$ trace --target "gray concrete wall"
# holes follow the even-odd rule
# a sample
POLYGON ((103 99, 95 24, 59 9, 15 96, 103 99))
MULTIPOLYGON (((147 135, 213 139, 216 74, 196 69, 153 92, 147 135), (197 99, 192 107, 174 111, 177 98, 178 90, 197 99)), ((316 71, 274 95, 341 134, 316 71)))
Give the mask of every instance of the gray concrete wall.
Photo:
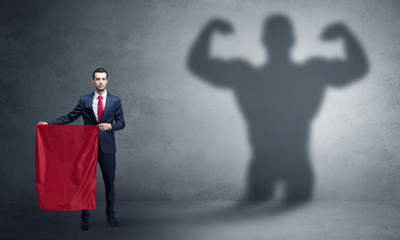
MULTIPOLYGON (((320 87, 314 113, 307 116, 307 121, 299 128, 300 118, 293 122, 304 134, 303 138, 284 131, 292 126, 289 122, 276 136, 282 140, 282 147, 277 150, 284 154, 291 151, 285 144, 293 139, 299 151, 304 151, 315 179, 303 182, 310 187, 314 186, 313 198, 320 200, 400 200, 400 106, 399 51, 400 1, 349 1, 138 1, 13 1, 0 2, 0 56, 1 150, 0 173, 0 200, 36 200, 35 175, 35 125, 39 120, 47 121, 68 113, 77 103, 79 96, 92 92, 91 75, 94 68, 103 67, 109 71, 109 92, 121 97, 125 114, 126 128, 117 133, 117 200, 185 200, 242 199, 248 190, 250 164, 254 159, 254 132, 263 132, 263 137, 271 139, 267 133, 270 110, 262 109, 264 97, 256 98, 260 118, 253 117, 257 123, 267 119, 267 127, 254 127, 246 114, 251 107, 244 108, 237 89, 216 87, 207 82, 207 68, 202 75, 190 68, 189 55, 203 28, 214 19, 222 19, 235 28, 230 35, 214 34, 209 51, 213 59, 220 59, 223 63, 237 58, 259 77, 263 76, 260 69, 272 62, 261 41, 264 23, 267 18, 277 13, 289 20, 293 28, 295 42, 291 54, 292 64, 300 69, 311 59, 346 62, 349 52, 344 47, 344 41, 323 41, 320 36, 332 24, 339 22, 348 25, 348 31, 357 39, 369 62, 364 73, 354 78, 351 83, 337 88, 333 84, 320 87)), ((278 153, 272 166, 268 158, 276 156, 267 148, 260 156, 268 159, 257 168, 269 176, 278 170, 290 176, 298 174, 300 166, 296 160, 284 161, 278 153)), ((282 87, 292 90, 301 102, 312 93, 313 84, 298 92, 288 83, 282 87)), ((278 101, 271 116, 279 116, 278 112, 296 110, 278 101)), ((323 81, 338 73, 329 71, 319 75, 323 81)), ((276 184, 271 179, 253 180, 262 184, 276 184)), ((278 183, 275 198, 282 194, 283 184, 278 183)), ((228 69, 228 76, 236 78, 234 67, 228 69)), ((98 187, 101 194, 103 186, 99 175, 98 187)), ((244 95, 252 97, 253 92, 249 89, 244 95)), ((254 75, 246 75, 251 82, 254 75)), ((347 66, 359 67, 358 63, 347 66)), ((300 74, 302 80, 309 79, 300 74)), ((268 93, 280 97, 276 92, 268 93)), ((256 143, 262 145, 263 139, 256 143)))

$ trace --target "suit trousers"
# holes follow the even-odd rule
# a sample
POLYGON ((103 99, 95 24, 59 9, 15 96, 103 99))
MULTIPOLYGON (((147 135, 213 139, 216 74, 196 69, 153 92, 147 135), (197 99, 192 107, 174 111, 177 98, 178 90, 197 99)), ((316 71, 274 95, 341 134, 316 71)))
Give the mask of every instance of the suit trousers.
MULTIPOLYGON (((104 183, 105 187, 106 207, 106 215, 109 217, 113 217, 115 214, 114 208, 115 200, 115 194, 114 183, 115 179, 116 161, 115 153, 107 154, 102 152, 99 145, 98 155, 97 159, 101 169, 104 183)), ((90 215, 89 210, 83 210, 81 217, 84 218, 88 218, 90 215)))

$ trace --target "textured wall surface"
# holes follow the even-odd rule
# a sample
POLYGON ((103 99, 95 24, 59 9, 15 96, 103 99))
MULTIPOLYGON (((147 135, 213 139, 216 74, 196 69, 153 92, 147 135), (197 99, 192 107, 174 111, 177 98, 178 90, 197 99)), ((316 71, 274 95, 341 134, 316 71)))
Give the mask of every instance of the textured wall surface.
MULTIPOLYGON (((117 200, 185 200, 242 199, 249 190, 249 182, 275 186, 275 199, 283 194, 287 182, 266 179, 250 180, 254 170, 250 170, 256 156, 267 157, 265 161, 258 165, 259 175, 272 176, 276 171, 295 177, 302 166, 290 154, 302 154, 312 172, 313 180, 305 180, 299 174, 300 182, 314 189, 312 198, 320 200, 400 200, 400 81, 399 77, 400 41, 400 1, 347 1, 260 1, 256 0, 236 1, 18 1, 0 2, 0 102, 2 110, 0 116, 0 178, 1 200, 36 200, 35 177, 35 124, 39 121, 48 121, 67 113, 75 107, 80 96, 92 92, 91 75, 94 68, 103 67, 109 71, 108 92, 121 97, 125 114, 126 128, 117 133, 117 200), (300 69, 301 74, 288 70, 281 64, 265 73, 265 81, 281 79, 275 70, 291 73, 290 81, 314 80, 315 84, 294 86, 290 82, 278 83, 281 91, 286 89, 296 96, 292 101, 283 101, 286 97, 269 89, 264 96, 262 87, 251 87, 250 82, 263 79, 265 66, 271 66, 275 60, 262 43, 264 21, 275 14, 288 21, 292 28, 294 44, 289 55, 292 69, 300 69), (191 56, 205 28, 216 22, 228 23, 234 30, 228 34, 215 31, 209 39, 209 45, 191 56), (320 36, 336 23, 346 24, 345 30, 356 40, 359 53, 353 48, 347 49, 342 30, 330 30, 341 38, 330 42, 320 36), (227 75, 219 75, 223 68, 208 69, 200 55, 207 50, 210 58, 219 63, 227 63, 236 58, 248 70, 242 71, 233 65, 226 69, 227 75), (248 78, 249 83, 237 88, 216 86, 210 79, 229 80, 248 78), (317 59, 317 65, 325 62, 342 63, 348 68, 305 68, 311 59, 317 59), (295 112, 302 113, 309 103, 315 105, 308 115, 301 119, 295 112), (348 84, 317 84, 331 79, 348 80, 348 84), (318 78, 308 76, 314 71, 319 72, 318 78), (276 139, 273 151, 270 143, 263 143, 276 139), (268 158, 276 157, 272 163, 268 158)), ((98 175, 98 189, 102 191, 101 179, 98 175)), ((278 39, 277 47, 282 46, 282 39, 278 39)))

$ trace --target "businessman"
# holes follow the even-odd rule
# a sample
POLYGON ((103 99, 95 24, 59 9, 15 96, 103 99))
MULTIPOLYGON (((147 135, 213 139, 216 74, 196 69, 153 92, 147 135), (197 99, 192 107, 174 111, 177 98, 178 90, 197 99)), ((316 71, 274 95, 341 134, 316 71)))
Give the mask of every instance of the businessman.
MULTIPOLYGON (((106 87, 108 83, 108 74, 106 70, 102 68, 98 68, 93 73, 92 78, 92 82, 95 88, 95 92, 81 97, 75 109, 66 115, 58 118, 49 122, 40 122, 37 124, 62 125, 69 124, 82 116, 85 125, 96 125, 99 130, 98 160, 102 173, 105 186, 106 198, 106 209, 107 221, 112 228, 118 228, 119 225, 115 217, 115 213, 114 209, 115 203, 115 197, 114 186, 116 162, 116 148, 114 132, 125 127, 123 112, 120 98, 107 92, 106 87)), ((89 230, 89 210, 83 210, 81 217, 82 221, 81 225, 81 229, 85 231, 89 230)))

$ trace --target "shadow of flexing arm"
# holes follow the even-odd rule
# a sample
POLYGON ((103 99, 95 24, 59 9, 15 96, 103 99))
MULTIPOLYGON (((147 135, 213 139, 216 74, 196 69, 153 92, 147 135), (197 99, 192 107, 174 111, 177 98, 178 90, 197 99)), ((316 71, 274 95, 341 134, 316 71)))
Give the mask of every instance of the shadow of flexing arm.
POLYGON ((311 122, 317 113, 325 90, 328 85, 342 87, 364 76, 368 70, 368 63, 363 50, 356 38, 344 24, 338 23, 327 27, 322 34, 322 39, 326 41, 343 40, 346 58, 342 59, 329 60, 321 58, 313 58, 303 64, 294 64, 290 58, 290 52, 295 42, 292 25, 289 19, 282 15, 274 15, 267 19, 264 25, 262 40, 269 57, 268 63, 257 69, 244 60, 222 60, 210 56, 211 41, 214 34, 233 34, 233 27, 229 22, 222 20, 214 20, 209 22, 200 33, 189 54, 188 65, 190 71, 205 81, 217 87, 227 87, 233 90, 240 109, 247 123, 248 135, 252 150, 252 156, 248 171, 246 199, 254 201, 268 200, 272 198, 277 181, 285 184, 285 195, 283 200, 292 201, 308 201, 312 196, 314 181, 313 173, 308 154, 309 135, 311 122))

